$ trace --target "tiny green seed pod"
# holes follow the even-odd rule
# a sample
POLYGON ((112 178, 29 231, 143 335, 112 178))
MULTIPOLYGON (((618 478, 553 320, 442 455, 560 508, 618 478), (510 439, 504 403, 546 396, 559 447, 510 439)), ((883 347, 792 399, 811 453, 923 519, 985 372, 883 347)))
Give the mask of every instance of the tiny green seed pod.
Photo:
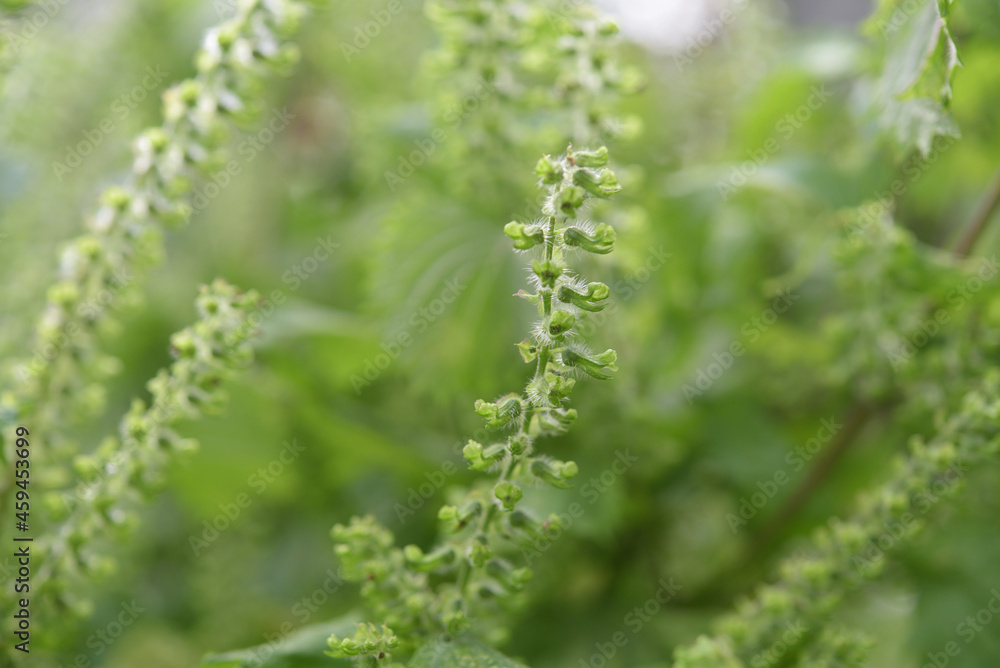
POLYGON ((589 252, 597 254, 607 254, 613 250, 616 237, 614 228, 609 225, 602 223, 596 226, 593 233, 589 233, 578 227, 568 227, 563 232, 564 241, 569 246, 579 247, 589 252))
POLYGON ((497 484, 494 490, 495 496, 501 503, 505 510, 512 511, 523 496, 523 492, 518 486, 508 482, 502 482, 497 484))
POLYGON ((532 267, 533 271, 543 286, 550 289, 554 287, 557 280, 561 277, 565 270, 565 266, 558 262, 551 260, 544 260, 542 261, 532 261, 532 267))
POLYGON ((608 163, 609 156, 607 148, 603 146, 595 150, 589 151, 577 151, 572 153, 572 157, 575 164, 581 167, 592 168, 596 168, 605 167, 608 163))
POLYGON ((488 542, 485 536, 481 534, 473 541, 470 549, 469 558, 472 564, 480 569, 493 555, 492 549, 489 547, 488 542))
POLYGON ((576 185, 582 188, 597 198, 605 199, 616 193, 620 192, 622 188, 617 179, 616 175, 611 171, 606 169, 599 172, 595 172, 591 170, 581 169, 574 173, 573 180, 576 185))
POLYGON ((508 442, 508 448, 512 455, 518 456, 528 451, 531 446, 530 440, 527 436, 520 434, 510 438, 508 442))
POLYGON ((536 165, 535 172, 538 176, 543 184, 548 185, 554 185, 560 182, 563 177, 563 171, 560 165, 552 161, 551 157, 547 155, 541 158, 536 165))
POLYGON ((514 241, 514 247, 519 250, 528 250, 537 245, 544 243, 545 239, 544 231, 541 226, 535 225, 527 225, 517 222, 510 222, 504 228, 504 233, 514 241))
POLYGON ((505 449, 503 444, 495 444, 485 447, 476 441, 470 440, 463 449, 463 455, 468 462, 471 470, 478 471, 482 471, 487 470, 501 460, 505 453, 505 449))
POLYGON ((530 468, 531 473, 551 485, 558 488, 567 489, 572 486, 566 481, 578 475, 578 468, 574 461, 564 462, 536 459, 531 463, 530 468))
POLYGON ((611 378, 605 371, 617 371, 616 363, 617 356, 614 350, 610 349, 598 355, 586 355, 570 350, 562 352, 562 359, 565 364, 579 368, 589 375, 597 379, 604 380, 611 378))
POLYGON ((442 521, 450 531, 457 532, 463 529, 481 513, 482 509, 482 502, 473 500, 460 507, 449 505, 442 506, 438 514, 438 519, 442 521))
POLYGON ((558 404, 560 399, 568 397, 575 385, 576 379, 550 372, 545 374, 544 379, 549 388, 549 393, 550 399, 554 404, 558 404))
POLYGON ((550 335, 556 337, 560 337, 572 329, 576 322, 576 318, 573 314, 566 311, 559 310, 554 312, 550 318, 547 329, 550 335))
POLYGON ((598 312, 602 310, 606 307, 606 303, 598 303, 607 299, 610 295, 610 289, 604 283, 596 282, 588 284, 586 293, 580 292, 566 285, 560 287, 557 293, 557 299, 562 302, 571 304, 583 310, 590 312, 598 312))
POLYGON ((455 560, 455 550, 450 546, 443 546, 430 553, 426 554, 417 546, 412 544, 406 546, 403 552, 408 566, 412 569, 419 572, 429 572, 450 564, 455 560))
POLYGON ((510 592, 515 592, 523 590, 525 584, 533 578, 533 572, 528 568, 512 569, 510 565, 505 562, 498 559, 493 559, 486 564, 486 572, 499 584, 505 589, 510 592))
POLYGON ((577 209, 583 205, 585 198, 585 192, 582 188, 575 186, 567 186, 560 189, 556 195, 555 204, 557 210, 571 217, 575 216, 577 209))
POLYGON ((523 413, 522 399, 519 395, 511 393, 492 403, 477 399, 475 406, 476 413, 485 419, 487 428, 497 429, 504 428, 523 413))

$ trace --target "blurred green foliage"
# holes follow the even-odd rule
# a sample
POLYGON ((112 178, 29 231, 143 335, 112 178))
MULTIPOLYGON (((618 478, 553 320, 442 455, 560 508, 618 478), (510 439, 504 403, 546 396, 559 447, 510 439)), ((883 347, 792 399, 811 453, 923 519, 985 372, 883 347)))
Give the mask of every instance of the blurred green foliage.
MULTIPOLYGON (((643 129, 613 146, 625 191, 612 215, 620 252, 594 261, 620 307, 613 319, 593 318, 595 343, 619 350, 619 377, 577 394, 581 425, 551 445, 553 457, 578 461, 580 486, 597 477, 600 498, 530 489, 552 508, 582 500, 588 512, 537 561, 532 595, 502 650, 537 668, 582 665, 621 629, 628 638, 609 665, 666 667, 673 648, 690 641, 761 579, 773 579, 775 562, 832 515, 847 516, 857 493, 880 482, 913 433, 930 434, 934 412, 952 412, 957 398, 996 357, 1000 283, 986 279, 914 361, 894 369, 890 353, 936 299, 944 302, 995 254, 997 234, 988 228, 966 263, 944 252, 974 210, 1000 160, 1000 10, 994 1, 967 0, 952 7, 949 27, 963 65, 951 73, 950 117, 962 137, 942 150, 911 151, 877 115, 885 57, 882 39, 839 30, 789 26, 776 3, 750 3, 690 61, 633 43, 625 53, 647 82, 616 111, 643 129), (842 421, 858 398, 873 408, 854 445, 788 523, 768 529, 813 464, 797 471, 785 457, 817 435, 822 419, 842 421), (892 226, 875 221, 861 245, 849 243, 843 211, 877 202, 899 180, 892 226), (790 479, 736 532, 726 519, 780 470, 790 479), (633 610, 653 598, 665 577, 682 584, 678 595, 635 629, 633 610), (684 391, 735 343, 746 350, 690 402, 684 391), (639 462, 601 485, 618 449, 629 449, 639 462), (753 325, 786 292, 796 298, 772 325, 753 325), (668 257, 655 272, 648 268, 655 253, 668 257)), ((383 3, 336 1, 319 6, 306 23, 296 74, 268 85, 264 110, 288 110, 294 121, 258 152, 237 154, 242 171, 169 240, 166 261, 147 282, 144 306, 123 312, 105 347, 124 363, 102 419, 78 429, 80 441, 96 445, 155 371, 168 363, 167 336, 192 321, 196 286, 217 277, 285 299, 264 322, 256 366, 232 387, 227 415, 183 428, 203 443, 202 453, 174 469, 166 492, 145 514, 138 538, 122 552, 120 573, 94 588, 95 613, 30 657, 31 665, 181 668, 212 652, 259 645, 287 624, 296 629, 351 613, 358 603, 355 589, 325 586, 335 565, 328 534, 332 523, 372 512, 405 543, 430 541, 448 486, 423 499, 418 489, 446 461, 461 463, 460 446, 478 425, 471 403, 521 384, 526 376, 514 347, 533 318, 533 308, 509 296, 523 284, 522 268, 500 231, 529 205, 536 154, 564 150, 555 142, 505 154, 503 169, 478 163, 459 125, 442 124, 422 62, 437 40, 419 2, 402 1, 403 11, 349 59, 344 51, 383 3), (384 177, 439 127, 447 139, 393 191, 384 177), (144 611, 110 644, 99 639, 133 598, 144 611), (337 244, 329 260, 310 265, 320 239, 337 244), (209 539, 212 523, 229 525, 196 554, 190 537, 209 539), (281 462, 283 443, 295 441, 305 449, 290 462, 281 462), (436 314, 449 280, 464 288, 436 314), (401 524, 394 506, 412 500, 415 514, 401 524), (392 362, 359 382, 383 354, 392 362), (252 501, 227 517, 240 494, 252 501)), ((1 265, 6 283, 0 342, 4 357, 21 356, 60 249, 97 193, 122 175, 132 135, 158 121, 159 101, 149 94, 120 118, 114 104, 140 84, 148 66, 162 67, 173 81, 192 74, 190 59, 203 29, 218 20, 213 2, 152 0, 140 3, 67 4, 20 52, 3 77, 0 169, 1 265), (72 172, 57 180, 52 167, 108 117, 115 125, 72 172)), ((857 592, 836 618, 879 637, 870 666, 922 666, 951 640, 962 647, 949 666, 994 666, 1000 656, 1000 637, 991 626, 966 643, 955 627, 985 606, 998 584, 1000 487, 994 462, 970 472, 965 494, 927 514, 928 532, 894 557, 881 584, 857 592)))

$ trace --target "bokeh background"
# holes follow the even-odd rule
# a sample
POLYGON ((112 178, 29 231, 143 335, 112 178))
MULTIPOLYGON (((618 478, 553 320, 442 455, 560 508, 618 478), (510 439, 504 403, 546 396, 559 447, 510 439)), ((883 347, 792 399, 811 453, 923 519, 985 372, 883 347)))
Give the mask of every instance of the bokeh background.
MULTIPOLYGON (((690 640, 762 578, 816 525, 848 512, 855 493, 881 479, 912 433, 928 433, 933 405, 948 396, 950 377, 939 364, 921 377, 919 365, 904 380, 919 400, 869 420, 852 449, 788 521, 773 523, 808 470, 793 471, 785 455, 818 435, 823 418, 842 422, 856 394, 885 392, 895 377, 879 345, 881 309, 913 306, 921 289, 885 305, 872 281, 845 290, 829 213, 872 200, 898 175, 908 154, 882 136, 867 111, 880 45, 857 31, 870 3, 741 2, 735 19, 716 32, 705 27, 729 2, 602 2, 624 25, 622 58, 640 70, 647 85, 617 109, 633 131, 610 145, 625 192, 602 214, 619 228, 618 252, 594 262, 588 273, 616 288, 617 312, 594 323, 593 344, 618 349, 621 371, 610 383, 585 382, 574 398, 581 417, 571 433, 550 445, 555 456, 577 460, 583 482, 607 469, 623 449, 638 459, 537 562, 535 584, 504 649, 538 667, 581 666, 667 578, 683 585, 677 597, 634 633, 611 665, 664 667, 673 646, 690 640), (726 517, 780 469, 791 478, 745 525, 733 529, 726 517), (683 391, 736 340, 748 351, 695 398, 683 391), (718 186, 773 138, 779 146, 729 197, 718 186), (752 338, 744 329, 788 289, 795 305, 752 338), (781 120, 807 103, 819 85, 830 94, 786 137, 781 120), (660 252, 668 257, 653 271, 648 262, 660 252)), ((437 125, 432 101, 436 86, 421 63, 439 40, 416 0, 361 52, 348 59, 342 48, 381 2, 332 0, 309 16, 301 39, 302 61, 292 76, 268 84, 263 117, 286 108, 293 120, 258 152, 237 154, 243 170, 180 231, 169 235, 167 257, 146 282, 146 301, 123 308, 105 346, 123 361, 102 420, 79 428, 81 442, 97 443, 168 356, 168 334, 191 322, 197 286, 218 276, 286 299, 264 323, 256 366, 232 385, 226 415, 184 428, 203 443, 201 453, 177 466, 163 495, 145 511, 137 538, 119 551, 121 570, 94 588, 95 612, 64 637, 54 665, 70 666, 80 651, 105 668, 194 667, 204 653, 259 644, 285 621, 302 622, 294 606, 321 586, 335 564, 328 529, 356 514, 374 513, 404 542, 429 542, 448 486, 468 480, 458 448, 479 425, 472 402, 520 388, 526 375, 513 346, 529 329, 534 309, 510 296, 524 284, 525 270, 500 232, 534 194, 533 163, 550 145, 476 165, 455 164, 445 146, 393 190, 383 176, 437 125), (395 508, 447 461, 461 470, 401 522, 395 508), (143 610, 113 644, 87 643, 134 599, 143 610), (253 499, 205 548, 191 546, 241 493, 253 499), (299 284, 288 278, 317 248, 318 238, 337 248, 299 284), (413 338, 383 370, 368 369, 403 331, 413 338), (483 180, 481 189, 454 185, 470 170, 483 180), (275 473, 285 443, 303 448, 275 473), (454 303, 442 304, 454 284, 462 286, 454 303)), ((97 193, 126 173, 131 136, 159 120, 159 91, 192 72, 191 55, 225 3, 185 0, 107 1, 70 2, 23 49, 5 78, 0 110, 0 270, 5 278, 0 346, 5 356, 22 354, 62 243, 76 234, 97 193), (71 172, 57 175, 53 164, 109 117, 114 125, 71 172), (153 91, 135 99, 149 68, 167 73, 153 91)), ((853 597, 843 617, 880 638, 871 666, 918 666, 955 635, 955 624, 984 606, 1000 583, 997 467, 973 472, 965 496, 929 514, 930 531, 892 564, 885 579, 853 597)), ((987 0, 966 0, 953 20, 964 66, 956 75, 953 114, 964 138, 926 163, 898 201, 897 219, 928 247, 944 247, 967 219, 1000 159, 1000 6, 987 0)), ((978 635, 950 665, 987 667, 1000 660, 1000 631, 978 635)), ((333 618, 358 606, 356 590, 347 584, 318 608, 311 621, 333 618)), ((582 497, 577 491, 544 495, 554 509, 582 497)), ((979 248, 991 256, 996 236, 988 233, 979 248)), ((465 141, 459 127, 447 141, 465 141)))

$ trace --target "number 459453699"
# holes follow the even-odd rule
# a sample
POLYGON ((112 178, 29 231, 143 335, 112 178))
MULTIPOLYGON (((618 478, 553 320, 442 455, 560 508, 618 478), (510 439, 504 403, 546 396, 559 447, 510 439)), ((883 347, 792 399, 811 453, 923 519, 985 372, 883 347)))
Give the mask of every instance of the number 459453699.
POLYGON ((27 438, 29 432, 26 427, 20 426, 16 430, 16 451, 17 459, 15 464, 16 470, 16 485, 19 489, 15 493, 17 516, 18 521, 27 524, 30 506, 29 502, 28 487, 30 479, 29 442, 27 438))

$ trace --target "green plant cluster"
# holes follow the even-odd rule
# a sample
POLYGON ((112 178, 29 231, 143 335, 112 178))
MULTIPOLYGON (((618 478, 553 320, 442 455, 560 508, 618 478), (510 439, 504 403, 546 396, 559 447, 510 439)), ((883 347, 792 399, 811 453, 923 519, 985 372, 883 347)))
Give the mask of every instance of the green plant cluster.
POLYGON ((543 145, 564 137, 583 146, 616 138, 627 132, 614 108, 619 95, 635 93, 641 86, 640 77, 633 69, 621 66, 617 55, 619 27, 611 20, 599 14, 586 3, 551 0, 535 3, 523 3, 511 0, 479 0, 475 2, 438 0, 429 4, 427 10, 442 39, 442 46, 429 56, 426 71, 432 80, 449 82, 435 100, 440 114, 447 120, 463 114, 463 105, 480 96, 483 108, 471 115, 462 146, 474 151, 489 148, 543 145))
POLYGON ((196 440, 182 437, 173 429, 180 422, 218 413, 227 402, 223 384, 235 371, 247 367, 253 356, 246 336, 248 319, 261 298, 256 292, 242 292, 220 279, 203 288, 196 302, 199 319, 194 325, 172 335, 169 349, 175 360, 169 369, 162 369, 147 385, 151 397, 149 403, 136 398, 118 426, 118 435, 106 438, 93 453, 77 455, 71 464, 79 482, 67 491, 49 493, 43 500, 57 527, 40 539, 37 549, 40 587, 33 599, 38 610, 69 611, 84 617, 91 608, 88 601, 76 595, 86 580, 103 578, 115 570, 114 560, 104 553, 105 537, 127 535, 138 524, 134 506, 162 488, 167 467, 175 457, 190 455, 199 448, 196 440))
POLYGON ((192 209, 189 199, 196 175, 225 163, 226 119, 246 121, 259 111, 258 97, 264 74, 286 71, 297 59, 297 48, 284 41, 298 26, 303 9, 298 3, 282 0, 275 2, 241 2, 237 15, 209 31, 196 58, 197 74, 164 92, 163 125, 147 130, 134 140, 132 170, 123 185, 106 188, 96 211, 86 219, 86 232, 68 244, 59 259, 59 280, 51 287, 30 348, 34 355, 9 367, 16 386, 3 398, 7 411, 35 424, 45 440, 64 458, 74 446, 63 439, 67 413, 96 414, 103 405, 103 381, 117 369, 114 360, 100 351, 99 338, 102 324, 109 319, 112 304, 120 305, 137 299, 136 274, 162 255, 162 228, 176 227, 187 221, 192 209))
POLYGON ((538 308, 539 318, 529 338, 517 345, 524 362, 536 368, 523 393, 511 393, 493 401, 477 400, 475 409, 489 431, 498 435, 497 442, 484 444, 470 439, 463 452, 471 470, 495 473, 497 482, 475 487, 461 504, 443 506, 437 515, 448 537, 428 552, 415 545, 395 548, 392 534, 371 517, 354 518, 349 525, 335 525, 332 533, 347 580, 362 583, 362 597, 385 626, 376 639, 370 626, 361 625, 354 639, 330 638, 333 657, 349 657, 360 653, 368 660, 391 661, 387 642, 415 648, 435 633, 461 634, 489 616, 492 636, 500 630, 494 612, 532 580, 532 569, 512 562, 506 555, 562 533, 561 519, 523 504, 524 487, 546 485, 565 490, 579 471, 575 462, 556 460, 538 451, 538 440, 564 433, 577 417, 577 410, 569 407, 569 397, 580 374, 607 380, 616 369, 616 351, 592 352, 581 339, 576 326, 589 314, 604 309, 611 292, 603 282, 587 282, 572 270, 568 261, 576 251, 603 255, 612 252, 616 235, 611 225, 582 222, 578 216, 590 199, 607 199, 622 189, 608 167, 608 150, 576 151, 571 146, 561 158, 542 157, 534 171, 547 192, 542 219, 528 223, 513 221, 503 229, 518 251, 533 251, 531 292, 522 291, 517 294, 538 308))
POLYGON ((719 634, 711 638, 702 635, 691 647, 677 649, 675 668, 691 668, 794 665, 816 668, 841 665, 861 665, 875 641, 859 630, 839 629, 829 621, 834 611, 866 581, 882 576, 890 553, 907 545, 926 524, 927 513, 962 489, 969 471, 997 454, 1000 449, 1000 372, 993 369, 986 371, 980 386, 964 395, 957 412, 939 418, 938 432, 928 443, 916 436, 909 442, 909 452, 895 461, 891 477, 879 486, 863 494, 855 513, 846 520, 831 519, 826 527, 818 528, 809 548, 781 562, 777 582, 760 587, 753 597, 739 603, 735 611, 718 622, 719 634), (797 624, 804 628, 789 641, 788 629, 797 624), (767 651, 782 642, 782 652, 767 651))
MULTIPOLYGON (((293 429, 310 439, 310 453, 264 490, 254 513, 268 540, 246 522, 202 555, 140 557, 166 571, 158 618, 134 636, 147 656, 159 632, 187 663, 204 648, 264 644, 204 658, 205 666, 295 668, 323 665, 521 667, 491 646, 553 666, 600 663, 660 668, 827 668, 910 662, 941 644, 989 579, 999 544, 981 528, 993 520, 1000 406, 998 275, 987 224, 1000 204, 1000 174, 972 206, 1000 143, 990 118, 1000 57, 984 3, 882 0, 865 28, 876 46, 850 40, 778 47, 767 6, 738 2, 711 46, 688 44, 674 74, 667 57, 642 53, 657 68, 656 99, 628 102, 647 119, 650 141, 613 150, 628 189, 626 207, 598 208, 620 189, 603 140, 630 134, 618 119, 620 93, 638 90, 639 78, 619 62, 617 29, 582 3, 438 0, 428 10, 444 44, 429 56, 430 85, 415 86, 437 115, 384 109, 384 88, 413 74, 390 47, 355 54, 348 69, 326 33, 306 52, 316 58, 294 84, 300 123, 275 160, 266 160, 214 223, 240 250, 219 252, 243 272, 246 248, 273 248, 279 232, 303 243, 300 257, 262 253, 257 279, 308 265, 315 232, 342 235, 342 257, 300 279, 267 326, 265 388, 239 388, 245 403, 222 430, 293 429), (522 390, 473 404, 485 427, 459 449, 474 475, 434 486, 446 505, 392 532, 377 520, 401 494, 382 487, 438 470, 456 418, 446 409, 529 376, 522 390), (369 310, 421 323, 433 336, 403 327, 413 347, 387 345, 356 313, 369 310), (520 338, 524 319, 504 301, 526 269, 530 284, 515 295, 537 309, 528 336, 516 346, 529 371, 489 352, 520 338), (411 182, 388 203, 380 170, 406 160, 415 146, 430 146, 411 182), (920 592, 896 628, 854 614, 884 606, 886 591, 920 592), (677 600, 636 618, 653 580, 676 576, 684 585, 677 600), (638 451, 642 467, 593 478, 619 439, 638 451), (295 162, 304 164, 274 210, 256 193, 295 162), (353 520, 332 528, 339 573, 308 540, 329 526, 331 510, 353 520), (393 365, 358 389, 348 379, 365 361, 393 350, 393 365), (561 513, 576 492, 596 505, 571 532, 561 513), (433 319, 419 306, 445 281, 460 286, 433 319), (567 152, 535 163, 543 199, 530 197, 524 165, 569 142, 567 152), (622 366, 615 392, 572 394, 578 380, 610 378, 622 366), (341 138, 341 104, 363 110, 349 142, 341 138), (765 498, 765 502, 735 526, 725 520, 745 497, 765 498), (628 356, 587 346, 595 328, 628 356), (363 613, 343 593, 341 579, 360 585, 363 613), (951 220, 968 209, 970 223, 955 236, 951 220), (821 414, 834 433, 810 439, 821 414), (539 540, 553 548, 545 559, 533 560, 539 540), (327 567, 318 593, 298 601, 327 567), (583 277, 599 265, 603 283, 583 277)), ((88 635, 71 621, 88 611, 91 585, 112 568, 110 539, 135 533, 137 504, 162 487, 172 462, 196 448, 183 423, 220 409, 225 379, 250 363, 251 314, 274 305, 219 280, 202 290, 197 323, 171 337, 173 364, 149 381, 150 401, 133 401, 113 436, 81 455, 75 442, 100 441, 77 433, 79 418, 99 414, 116 361, 100 352, 114 309, 139 300, 137 274, 163 253, 162 230, 188 220, 195 176, 224 162, 228 118, 243 123, 262 108, 264 74, 284 70, 297 58, 288 38, 303 8, 285 0, 250 0, 207 36, 196 62, 197 75, 165 93, 164 124, 139 136, 126 184, 106 190, 83 235, 67 246, 30 347, 10 364, 0 404, 7 464, 16 427, 27 424, 41 445, 32 475, 33 518, 46 515, 37 535, 32 605, 39 606, 42 648, 81 644, 88 635)), ((231 460, 234 450, 209 453, 204 473, 178 472, 178 509, 170 498, 155 512, 186 519, 139 546, 181 545, 190 508, 209 514, 226 494, 245 494, 251 477, 231 460)), ((961 649, 969 665, 989 665, 990 633, 961 649)), ((128 639, 115 647, 109 665, 133 665, 128 639)), ((343 2, 345 35, 354 19, 368 11, 343 2)), ((231 435, 248 463, 254 444, 231 435)), ((190 264, 216 275, 215 257, 190 264)), ((67 663, 55 651, 38 665, 67 663)))
MULTIPOLYGON (((17 425, 33 425, 34 498, 46 499, 34 512, 48 532, 38 545, 39 582, 34 604, 44 619, 72 619, 67 610, 85 616, 90 608, 87 598, 78 594, 86 579, 109 573, 114 563, 104 555, 104 536, 126 533, 135 523, 130 506, 160 487, 167 463, 177 453, 194 450, 196 443, 173 432, 174 423, 213 412, 225 399, 220 384, 233 370, 249 363, 247 316, 256 306, 256 293, 241 293, 220 280, 205 288, 197 303, 200 321, 171 338, 171 351, 178 360, 148 383, 152 405, 136 400, 121 421, 118 437, 110 437, 86 454, 78 454, 78 443, 70 434, 84 418, 92 418, 104 408, 104 384, 120 365, 101 350, 101 337, 108 332, 113 311, 142 299, 138 275, 163 255, 163 228, 176 228, 188 220, 192 212, 190 196, 198 175, 226 163, 227 121, 248 122, 259 112, 261 87, 265 75, 286 72, 297 59, 297 48, 286 40, 299 25, 304 7, 292 1, 241 1, 235 16, 209 31, 195 60, 197 74, 163 93, 163 124, 144 132, 134 140, 132 168, 123 185, 109 187, 101 194, 99 208, 86 219, 86 232, 67 244, 59 256, 58 279, 50 288, 29 349, 33 355, 7 364, 8 388, 2 395, 4 443, 3 460, 8 463, 17 425)), ((14 466, 6 465, 2 491, 5 502, 14 492, 14 466)), ((5 611, 14 605, 14 593, 6 587, 0 597, 5 611)))

